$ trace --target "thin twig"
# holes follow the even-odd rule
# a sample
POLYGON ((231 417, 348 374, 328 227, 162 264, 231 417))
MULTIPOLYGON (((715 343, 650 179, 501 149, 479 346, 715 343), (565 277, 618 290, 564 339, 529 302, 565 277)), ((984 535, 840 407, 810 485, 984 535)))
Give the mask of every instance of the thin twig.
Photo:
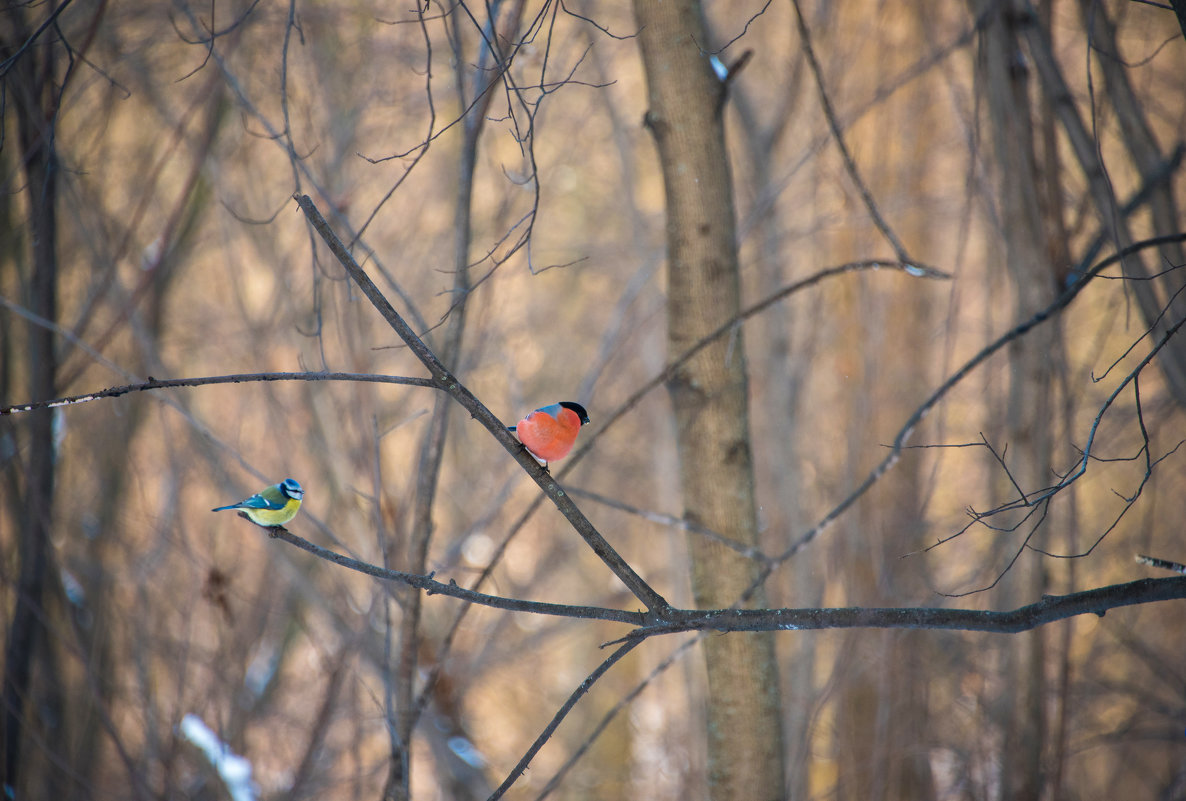
POLYGON ((890 243, 900 261, 906 263, 912 263, 911 258, 900 240, 881 214, 872 194, 861 177, 854 160, 844 140, 842 132, 823 81, 822 72, 811 42, 811 36, 798 0, 793 0, 799 32, 804 52, 818 88, 822 108, 850 178, 856 187, 874 223, 890 243))
POLYGON ((150 390, 238 383, 293 381, 336 381, 397 384, 437 389, 437 384, 429 379, 422 378, 374 374, 331 372, 278 372, 274 373, 250 373, 174 379, 156 379, 150 376, 145 382, 108 388, 85 394, 19 404, 0 408, 0 416, 29 412, 39 409, 73 405, 105 398, 113 398, 132 393, 150 390))

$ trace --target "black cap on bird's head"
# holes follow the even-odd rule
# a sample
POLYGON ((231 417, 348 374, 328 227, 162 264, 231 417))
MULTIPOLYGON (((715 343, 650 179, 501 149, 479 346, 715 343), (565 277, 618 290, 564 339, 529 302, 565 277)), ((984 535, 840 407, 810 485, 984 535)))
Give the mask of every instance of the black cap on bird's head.
POLYGON ((291 499, 300 500, 302 499, 304 492, 298 482, 291 478, 286 478, 279 486, 282 493, 291 499))
POLYGON ((577 415, 582 425, 590 422, 587 412, 584 407, 577 403, 569 401, 561 401, 559 405, 572 411, 577 415))

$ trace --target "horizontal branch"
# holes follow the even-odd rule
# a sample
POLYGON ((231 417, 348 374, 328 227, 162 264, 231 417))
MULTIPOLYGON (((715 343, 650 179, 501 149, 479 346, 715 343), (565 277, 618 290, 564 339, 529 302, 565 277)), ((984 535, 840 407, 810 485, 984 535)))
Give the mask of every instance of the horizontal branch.
POLYGON ((86 394, 37 401, 0 408, 0 416, 33 411, 39 409, 72 405, 105 398, 111 398, 148 390, 236 383, 291 381, 342 381, 398 384, 432 388, 438 388, 433 381, 423 378, 354 373, 328 372, 279 372, 275 373, 254 373, 158 380, 150 376, 146 382, 113 387, 86 394))
POLYGON ((1008 611, 992 611, 922 607, 879 608, 739 609, 694 610, 670 608, 645 612, 628 612, 609 608, 535 602, 485 594, 463 588, 452 581, 444 583, 432 578, 383 568, 339 554, 305 540, 283 528, 269 528, 269 534, 328 561, 375 578, 402 583, 432 594, 444 595, 492 608, 562 617, 605 620, 638 626, 624 640, 695 631, 752 632, 837 629, 842 628, 955 630, 1015 634, 1075 616, 1090 614, 1102 616, 1111 609, 1186 598, 1186 576, 1141 580, 1102 587, 1061 596, 1047 595, 1037 602, 1008 611))
POLYGON ((974 631, 1010 634, 1026 631, 1060 620, 1085 614, 1103 615, 1111 609, 1170 600, 1186 599, 1186 576, 1156 579, 1146 579, 1059 596, 1045 595, 1040 601, 1009 611, 991 611, 918 607, 897 608, 733 609, 707 611, 675 610, 667 616, 668 622, 635 630, 629 637, 646 637, 662 634, 696 631, 732 632, 737 631, 815 630, 840 628, 927 629, 974 631))

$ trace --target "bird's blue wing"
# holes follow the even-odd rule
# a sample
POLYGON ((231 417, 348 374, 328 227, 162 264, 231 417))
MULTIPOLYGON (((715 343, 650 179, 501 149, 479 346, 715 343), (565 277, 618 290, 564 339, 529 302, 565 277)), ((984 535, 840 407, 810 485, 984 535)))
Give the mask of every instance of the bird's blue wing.
POLYGON ((562 408, 560 404, 552 404, 535 410, 535 412, 542 412, 547 414, 554 419, 558 419, 562 408))
POLYGON ((243 508, 273 510, 278 510, 284 507, 286 499, 282 497, 273 500, 266 497, 262 494, 256 494, 237 505, 238 507, 243 508))

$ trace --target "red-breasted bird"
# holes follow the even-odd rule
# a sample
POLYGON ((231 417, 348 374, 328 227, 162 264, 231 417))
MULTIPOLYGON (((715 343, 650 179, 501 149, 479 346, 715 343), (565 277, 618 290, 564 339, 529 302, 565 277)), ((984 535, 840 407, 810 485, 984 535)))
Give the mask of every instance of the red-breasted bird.
POLYGON ((548 462, 563 458, 571 451, 581 426, 590 422, 588 415, 584 407, 577 403, 569 401, 564 401, 537 409, 510 428, 533 456, 546 467, 548 462))

